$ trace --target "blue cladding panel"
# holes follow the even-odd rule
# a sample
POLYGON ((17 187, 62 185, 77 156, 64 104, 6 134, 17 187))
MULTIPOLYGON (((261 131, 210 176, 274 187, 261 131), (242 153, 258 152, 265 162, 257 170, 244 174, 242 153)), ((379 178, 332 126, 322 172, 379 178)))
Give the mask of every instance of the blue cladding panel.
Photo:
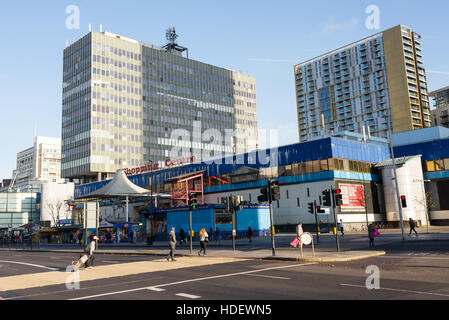
MULTIPOLYGON (((214 228, 214 209, 210 209, 200 210, 192 210, 192 227, 195 232, 199 232, 204 227, 208 233, 210 228, 214 228)), ((179 211, 167 212, 167 232, 169 232, 173 226, 175 227, 175 231, 178 235, 182 227, 188 236, 189 224, 189 210, 179 211)))
MULTIPOLYGON (((150 185, 150 177, 153 177, 153 184, 162 184, 169 179, 182 174, 191 173, 198 171, 205 170, 205 176, 217 176, 231 173, 243 166, 247 166, 255 168, 263 168, 290 164, 322 159, 337 158, 371 162, 377 163, 390 158, 389 153, 388 146, 381 145, 376 143, 365 143, 337 138, 325 138, 325 139, 279 147, 221 159, 221 163, 208 164, 203 162, 173 168, 169 168, 153 172, 145 173, 128 177, 132 182, 139 186, 144 187, 150 185)), ((106 185, 110 181, 104 181, 75 187, 75 197, 79 198, 106 185)), ((318 177, 313 176, 304 178, 308 181, 319 180, 323 180, 323 177, 318 177)))
POLYGON ((398 146, 394 148, 395 157, 409 156, 416 155, 422 155, 422 159, 427 161, 428 160, 440 159, 449 158, 449 139, 441 139, 443 140, 432 141, 410 145, 398 146))
POLYGON ((270 217, 269 208, 262 208, 258 209, 244 209, 237 212, 237 231, 241 231, 243 232, 247 231, 248 227, 251 226, 253 232, 265 231, 270 229, 270 217))
POLYGON ((352 141, 339 138, 332 138, 332 154, 334 158, 346 159, 353 160, 370 162, 374 163, 378 163, 390 158, 391 158, 389 148, 387 144, 371 143, 365 143, 356 141, 352 141))
POLYGON ((449 171, 439 171, 437 172, 430 172, 424 173, 424 179, 432 180, 439 179, 448 179, 449 177, 449 171))

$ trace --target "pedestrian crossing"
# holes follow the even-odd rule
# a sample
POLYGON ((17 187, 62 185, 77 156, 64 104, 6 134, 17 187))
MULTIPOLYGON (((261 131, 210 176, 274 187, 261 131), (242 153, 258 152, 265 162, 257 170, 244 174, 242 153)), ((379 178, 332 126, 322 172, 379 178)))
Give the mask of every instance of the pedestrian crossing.
POLYGON ((57 271, 45 272, 37 274, 27 274, 4 277, 0 277, 0 292, 20 290, 55 285, 66 284, 69 277, 79 277, 80 282, 132 275, 171 270, 204 266, 243 261, 247 259, 216 257, 179 257, 176 262, 168 262, 164 259, 116 264, 112 264, 97 266, 90 270, 82 270, 76 275, 62 271, 57 271))

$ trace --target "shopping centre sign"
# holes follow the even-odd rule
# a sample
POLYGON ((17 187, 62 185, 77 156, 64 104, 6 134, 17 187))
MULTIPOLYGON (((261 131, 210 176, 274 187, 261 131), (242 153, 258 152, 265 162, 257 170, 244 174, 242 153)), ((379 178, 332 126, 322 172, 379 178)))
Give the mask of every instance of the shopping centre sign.
MULTIPOLYGON (((161 169, 164 169, 159 166, 159 163, 152 163, 151 161, 143 166, 142 166, 130 169, 131 168, 128 168, 124 169, 126 175, 131 175, 154 171, 161 169)), ((192 163, 195 161, 195 156, 190 156, 192 157, 187 157, 175 159, 173 160, 169 158, 165 160, 165 167, 170 167, 192 163)))

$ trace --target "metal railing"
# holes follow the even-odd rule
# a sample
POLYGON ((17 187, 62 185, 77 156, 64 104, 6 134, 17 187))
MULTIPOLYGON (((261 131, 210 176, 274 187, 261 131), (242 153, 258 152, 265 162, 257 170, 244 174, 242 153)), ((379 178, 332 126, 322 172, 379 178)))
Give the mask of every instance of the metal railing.
POLYGON ((0 238, 0 248, 7 249, 26 250, 24 249, 31 250, 36 249, 40 249, 40 243, 32 242, 32 240, 30 239, 20 239, 16 240, 14 239, 10 239, 0 238))

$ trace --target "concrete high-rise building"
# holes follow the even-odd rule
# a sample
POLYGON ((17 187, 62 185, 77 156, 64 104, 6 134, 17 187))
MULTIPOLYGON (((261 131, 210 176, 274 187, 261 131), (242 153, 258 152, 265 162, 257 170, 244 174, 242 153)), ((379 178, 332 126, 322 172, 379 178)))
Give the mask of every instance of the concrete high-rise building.
POLYGON ((64 61, 62 117, 62 176, 84 182, 102 180, 110 177, 119 169, 140 167, 161 168, 173 162, 173 158, 187 158, 181 152, 173 157, 173 150, 179 148, 188 149, 194 157, 188 161, 204 161, 205 154, 211 152, 219 157, 224 154, 241 153, 257 149, 258 139, 255 78, 247 75, 193 60, 183 56, 185 49, 174 42, 177 36, 172 29, 174 37, 166 47, 158 47, 107 32, 90 31, 87 35, 64 49, 64 61), (210 138, 211 128, 220 133, 221 139, 210 138), (235 130, 237 134, 231 139, 225 139, 229 132, 235 130))
POLYGON ((383 138, 387 137, 388 127, 388 118, 391 112, 391 123, 393 132, 402 132, 431 126, 430 108, 428 97, 426 75, 422 59, 420 36, 407 27, 400 25, 330 52, 295 66, 296 95, 300 142, 307 141, 344 131, 349 131, 369 134, 383 138))
POLYGON ((23 189, 47 181, 59 181, 61 178, 61 139, 59 138, 37 136, 34 139, 34 146, 18 153, 17 156, 17 166, 13 173, 13 179, 14 183, 13 187, 23 189))
POLYGON ((431 110, 433 125, 436 126, 443 126, 449 128, 449 86, 441 89, 434 91, 429 94, 434 99, 435 105, 434 103, 435 109, 431 110))

